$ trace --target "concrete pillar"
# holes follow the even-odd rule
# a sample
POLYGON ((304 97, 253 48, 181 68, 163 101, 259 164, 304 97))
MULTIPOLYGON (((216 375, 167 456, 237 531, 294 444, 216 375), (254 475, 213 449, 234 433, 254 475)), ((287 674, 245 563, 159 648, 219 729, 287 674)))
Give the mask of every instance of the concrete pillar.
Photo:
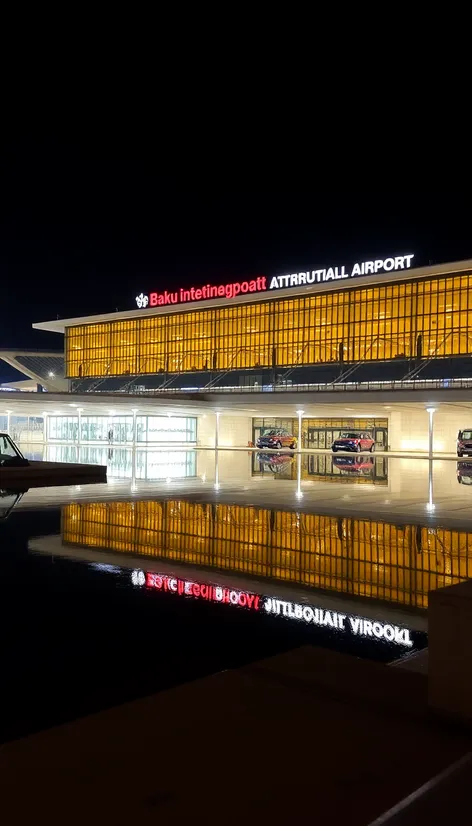
POLYGON ((137 447, 136 446, 137 436, 137 415, 138 409, 132 409, 133 417, 133 435, 132 440, 133 448, 137 447))
POLYGON ((82 408, 78 408, 77 410, 78 414, 78 432, 77 443, 79 447, 81 444, 81 436, 82 416, 82 408))
POLYGON ((446 715, 472 722, 472 581, 468 580, 464 582, 437 590, 429 593, 428 625, 429 638, 428 687, 428 702, 431 709, 446 715))

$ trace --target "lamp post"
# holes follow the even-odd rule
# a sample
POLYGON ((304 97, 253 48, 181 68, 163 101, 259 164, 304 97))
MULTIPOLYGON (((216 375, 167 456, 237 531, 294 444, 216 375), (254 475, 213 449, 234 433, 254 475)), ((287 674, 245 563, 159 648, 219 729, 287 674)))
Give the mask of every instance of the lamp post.
POLYGON ((431 460, 433 456, 433 436, 434 432, 433 423, 433 418, 435 411, 436 413, 436 408, 432 407, 427 407, 427 411, 429 415, 429 456, 431 460))
POLYGON ((299 454, 301 452, 302 432, 302 418, 304 413, 304 409, 299 409, 296 411, 298 418, 298 441, 297 448, 299 454))

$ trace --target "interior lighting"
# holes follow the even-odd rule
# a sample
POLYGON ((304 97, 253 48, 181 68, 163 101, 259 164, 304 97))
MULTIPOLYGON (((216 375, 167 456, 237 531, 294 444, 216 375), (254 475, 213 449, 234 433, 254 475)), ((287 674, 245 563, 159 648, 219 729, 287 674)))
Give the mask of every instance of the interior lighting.
POLYGON ((53 371, 49 371, 48 375, 50 378, 54 378, 55 377, 55 373, 53 371))

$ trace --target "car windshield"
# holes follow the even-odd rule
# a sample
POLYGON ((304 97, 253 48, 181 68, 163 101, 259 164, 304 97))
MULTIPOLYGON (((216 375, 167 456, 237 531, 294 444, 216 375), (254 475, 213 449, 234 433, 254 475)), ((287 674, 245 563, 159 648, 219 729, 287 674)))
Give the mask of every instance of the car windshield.
POLYGON ((352 432, 343 432, 345 433, 340 433, 339 439, 353 439, 360 438, 360 434, 352 432))
POLYGON ((462 433, 462 438, 466 440, 472 440, 472 430, 464 430, 462 433))
POLYGON ((265 431, 263 435, 266 436, 270 436, 277 435, 278 433, 278 431, 274 430, 267 430, 269 431, 265 431))

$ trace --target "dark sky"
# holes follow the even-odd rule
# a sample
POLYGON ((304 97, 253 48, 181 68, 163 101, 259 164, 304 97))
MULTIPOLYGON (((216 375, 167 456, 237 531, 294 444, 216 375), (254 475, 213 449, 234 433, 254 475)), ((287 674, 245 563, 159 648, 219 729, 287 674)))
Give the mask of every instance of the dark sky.
MULTIPOLYGON (((416 179, 413 168, 365 168, 360 159, 341 165, 335 153, 299 157, 296 142, 279 141, 275 152, 269 142, 244 140, 244 149, 236 139, 223 145, 203 140, 189 143, 188 134, 163 144, 158 135, 128 128, 116 133, 74 128, 23 131, 5 142, 0 158, 0 268, 2 291, 0 310, 0 347, 61 349, 62 337, 31 330, 32 322, 132 308, 137 292, 228 281, 244 276, 269 275, 414 252, 417 264, 472 257, 471 205, 460 191, 435 191, 426 178, 416 179)), ((0 381, 14 376, 0 366, 0 381)))

